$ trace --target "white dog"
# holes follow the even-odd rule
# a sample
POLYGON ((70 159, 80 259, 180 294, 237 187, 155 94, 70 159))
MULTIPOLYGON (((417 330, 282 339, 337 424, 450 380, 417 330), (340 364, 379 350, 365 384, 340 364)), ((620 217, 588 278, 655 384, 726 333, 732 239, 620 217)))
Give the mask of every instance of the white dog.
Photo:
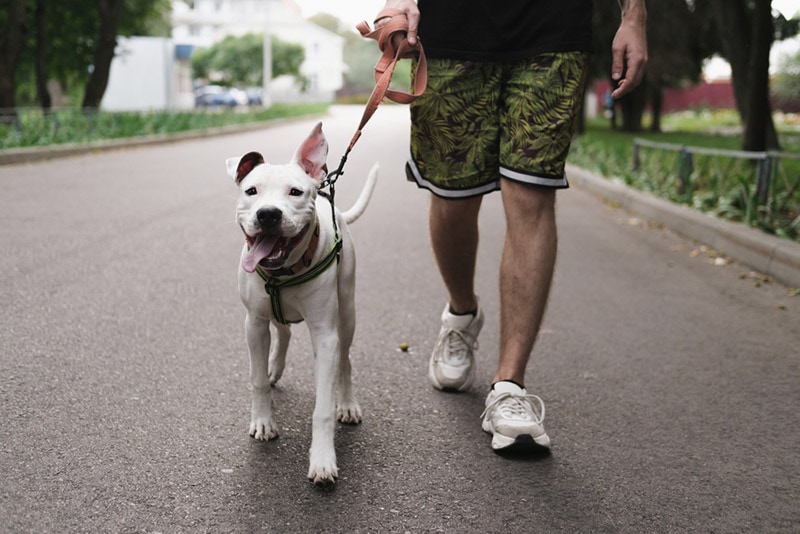
POLYGON ((353 394, 349 353, 355 327, 355 251, 346 225, 362 215, 374 188, 378 172, 377 165, 373 168, 355 205, 345 213, 334 210, 328 199, 318 195, 318 188, 326 176, 327 143, 320 122, 297 150, 289 164, 269 165, 258 152, 251 152, 240 158, 231 158, 226 161, 228 172, 239 187, 236 218, 244 233, 246 242, 241 257, 238 281, 240 297, 247 310, 245 330, 249 350, 252 397, 250 435, 261 441, 277 437, 278 431, 273 416, 271 389, 283 372, 288 344, 291 336, 289 323, 306 321, 314 348, 316 399, 313 417, 308 478, 318 485, 332 485, 338 475, 334 442, 335 420, 355 424, 361 421, 361 410, 353 394), (275 326, 276 338, 271 345, 270 322, 275 326))

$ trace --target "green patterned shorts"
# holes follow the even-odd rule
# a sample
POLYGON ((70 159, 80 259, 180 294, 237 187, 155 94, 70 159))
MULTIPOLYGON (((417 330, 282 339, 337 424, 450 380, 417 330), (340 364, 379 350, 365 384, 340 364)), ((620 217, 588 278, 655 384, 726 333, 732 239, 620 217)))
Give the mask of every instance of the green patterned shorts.
POLYGON ((535 57, 513 62, 477 62, 454 60, 428 60, 428 85, 425 93, 411 104, 411 157, 407 166, 408 179, 442 197, 463 198, 480 195, 500 189, 500 177, 534 185, 556 188, 568 188, 564 167, 585 87, 590 55, 582 52, 543 53, 535 57))

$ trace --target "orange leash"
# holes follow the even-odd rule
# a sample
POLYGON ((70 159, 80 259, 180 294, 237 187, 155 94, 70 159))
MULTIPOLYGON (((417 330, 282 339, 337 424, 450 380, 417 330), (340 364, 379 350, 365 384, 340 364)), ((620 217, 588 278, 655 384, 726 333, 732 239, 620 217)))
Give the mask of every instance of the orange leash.
POLYGON ((379 29, 372 30, 364 20, 356 26, 363 37, 376 40, 381 51, 382 55, 375 67, 374 74, 376 85, 371 94, 366 106, 357 131, 350 143, 349 148, 353 146, 360 136, 362 129, 374 113, 381 101, 385 97, 397 103, 406 104, 410 103, 423 93, 427 84, 427 64, 423 48, 419 40, 413 46, 408 43, 406 36, 408 29, 408 21, 406 16, 401 10, 388 8, 378 13, 376 21, 389 17, 388 21, 379 29), (389 89, 394 70, 398 61, 402 59, 418 59, 415 75, 414 93, 410 93, 389 89))
MULTIPOLYGON (((378 29, 372 30, 364 20, 356 26, 363 37, 376 40, 383 54, 374 68, 376 84, 369 98, 359 125, 341 159, 337 169, 329 173, 319 186, 320 193, 329 199, 333 211, 335 191, 335 183, 342 174, 348 155, 361 135, 362 130, 377 109, 378 105, 385 97, 397 103, 407 104, 413 101, 424 92, 427 84, 427 64, 423 48, 419 41, 413 46, 407 42, 408 21, 406 16, 401 10, 388 8, 378 13, 376 21, 388 17, 388 22, 378 29), (388 89, 397 63, 400 59, 417 59, 417 65, 413 93, 409 93, 388 89), (330 188, 328 193, 321 191, 325 187, 330 188)), ((333 225, 338 236, 338 230, 334 212, 333 225)))

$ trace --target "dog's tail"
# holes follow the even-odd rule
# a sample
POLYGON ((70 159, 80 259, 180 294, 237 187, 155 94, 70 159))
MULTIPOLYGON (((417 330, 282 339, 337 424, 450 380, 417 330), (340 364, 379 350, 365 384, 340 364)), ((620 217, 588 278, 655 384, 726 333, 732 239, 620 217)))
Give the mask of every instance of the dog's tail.
POLYGON ((353 206, 342 214, 345 221, 349 224, 357 220, 364 212, 369 202, 377 180, 378 175, 379 165, 376 163, 370 171, 365 184, 358 198, 353 206))

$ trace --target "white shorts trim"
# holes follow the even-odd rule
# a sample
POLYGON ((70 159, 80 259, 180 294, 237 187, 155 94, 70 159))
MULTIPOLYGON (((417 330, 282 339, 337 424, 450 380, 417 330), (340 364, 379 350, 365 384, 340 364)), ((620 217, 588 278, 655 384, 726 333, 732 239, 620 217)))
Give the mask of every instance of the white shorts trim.
POLYGON ((554 188, 568 188, 569 185, 565 175, 559 178, 544 177, 521 173, 501 166, 499 171, 501 176, 508 178, 514 181, 533 185, 544 186, 554 188))
POLYGON ((444 198, 458 199, 474 197, 500 190, 500 181, 491 182, 474 188, 466 189, 450 189, 442 188, 426 180, 421 174, 412 158, 408 158, 406 170, 411 171, 407 175, 408 180, 416 182, 417 186, 430 191, 437 196, 444 198))

